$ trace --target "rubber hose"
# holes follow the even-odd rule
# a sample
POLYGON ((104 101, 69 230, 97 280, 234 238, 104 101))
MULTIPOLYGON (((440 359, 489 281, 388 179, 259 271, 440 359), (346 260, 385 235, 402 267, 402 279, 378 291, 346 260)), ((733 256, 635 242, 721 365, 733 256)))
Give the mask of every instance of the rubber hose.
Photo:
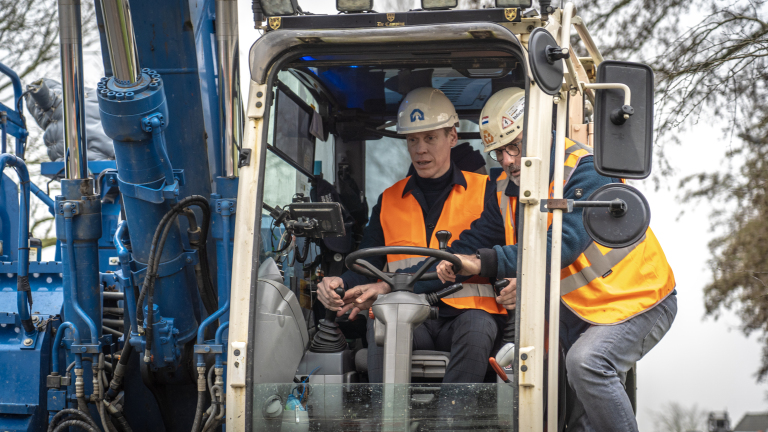
POLYGON ((83 421, 90 422, 93 427, 97 427, 95 423, 89 418, 91 417, 84 416, 82 412, 77 409, 71 408, 66 408, 56 413, 50 422, 47 431, 52 432, 56 424, 64 417, 68 415, 76 416, 80 417, 83 421))
POLYGON ((205 402, 205 390, 201 391, 198 391, 198 395, 196 408, 194 420, 193 425, 191 431, 194 432, 199 432, 200 430, 205 402))
POLYGON ((114 413, 110 412, 110 416, 112 416, 117 422, 117 426, 120 432, 133 432, 132 429, 123 414, 119 411, 115 411, 114 413))
POLYGON ((153 315, 153 306, 154 282, 156 278, 162 252, 166 240, 173 226, 172 221, 189 206, 196 205, 203 210, 203 225, 201 229, 201 238, 207 238, 208 230, 208 226, 210 222, 210 206, 205 198, 197 195, 193 195, 182 200, 178 203, 167 213, 163 217, 154 234, 151 249, 150 257, 147 266, 147 270, 143 286, 137 304, 137 322, 140 327, 144 317, 142 305, 144 297, 147 296, 147 308, 148 310, 146 322, 146 339, 145 353, 149 353, 152 347, 153 315))
POLYGON ((67 429, 71 427, 75 427, 79 428, 88 432, 100 432, 98 428, 92 427, 89 423, 79 420, 66 420, 57 426, 52 432, 67 432, 67 429))
POLYGON ((130 329, 128 329, 125 334, 128 335, 121 353, 120 359, 114 371, 112 380, 109 385, 109 388, 105 396, 106 400, 111 402, 119 393, 130 357, 132 351, 132 347, 130 343, 130 329))

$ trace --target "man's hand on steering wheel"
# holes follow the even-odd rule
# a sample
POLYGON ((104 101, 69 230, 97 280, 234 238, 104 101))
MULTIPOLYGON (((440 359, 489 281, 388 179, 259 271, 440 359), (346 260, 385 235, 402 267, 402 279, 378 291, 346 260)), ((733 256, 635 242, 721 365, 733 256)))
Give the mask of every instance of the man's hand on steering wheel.
POLYGON ((360 313, 365 313, 373 304, 379 295, 386 294, 391 292, 391 287, 386 283, 382 281, 371 284, 361 285, 347 291, 343 300, 345 304, 338 313, 339 317, 351 309, 349 319, 352 320, 360 313))
MULTIPOLYGON (((479 275, 481 267, 479 259, 473 255, 458 255, 454 255, 462 261, 462 269, 458 273, 458 275, 465 276, 479 275)), ((451 282, 455 282, 456 278, 456 273, 455 275, 453 264, 447 261, 441 261, 437 267, 437 274, 442 283, 451 282)))

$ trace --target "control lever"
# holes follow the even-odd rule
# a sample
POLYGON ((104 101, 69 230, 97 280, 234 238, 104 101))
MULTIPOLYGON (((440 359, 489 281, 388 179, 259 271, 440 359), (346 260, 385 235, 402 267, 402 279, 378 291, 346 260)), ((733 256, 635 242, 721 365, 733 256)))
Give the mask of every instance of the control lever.
POLYGON ((428 302, 432 307, 438 304, 440 299, 455 293, 463 289, 462 283, 456 283, 440 291, 432 293, 427 293, 426 298, 428 302))
MULTIPOLYGON (((313 339, 310 348, 310 352, 323 353, 334 353, 344 351, 347 347, 346 339, 340 330, 336 322, 337 312, 327 309, 325 319, 321 320, 318 326, 318 330, 313 339)), ((342 298, 344 297, 344 290, 341 286, 333 291, 342 298)))
MULTIPOLYGON (((513 314, 508 314, 508 320, 506 325, 503 331, 503 335, 502 342, 506 344, 509 343, 514 343, 515 339, 515 320, 513 314)), ((509 285, 511 281, 507 279, 497 280, 494 284, 494 288, 496 292, 497 296, 501 295, 501 291, 509 285)))
MULTIPOLYGON (((325 320, 328 323, 335 323, 337 318, 337 312, 329 309, 326 309, 325 320)), ((338 287, 334 289, 334 292, 342 299, 344 298, 345 292, 343 288, 342 287, 338 287)))
POLYGON ((438 241, 439 247, 440 250, 444 251, 448 248, 448 243, 452 236, 452 232, 445 230, 441 230, 436 233, 435 236, 438 241))

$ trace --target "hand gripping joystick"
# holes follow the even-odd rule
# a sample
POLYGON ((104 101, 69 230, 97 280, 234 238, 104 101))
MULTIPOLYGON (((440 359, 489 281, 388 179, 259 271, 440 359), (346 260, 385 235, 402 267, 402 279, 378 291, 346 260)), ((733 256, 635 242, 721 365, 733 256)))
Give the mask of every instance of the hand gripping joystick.
MULTIPOLYGON (((337 315, 335 311, 327 309, 325 319, 321 320, 318 326, 318 331, 313 339, 310 349, 311 352, 324 353, 332 353, 344 351, 347 346, 346 340, 336 323, 336 319, 337 315)), ((342 298, 344 297, 344 289, 339 287, 333 291, 342 298)))
MULTIPOLYGON (((503 331, 503 343, 515 343, 515 319, 513 314, 509 314, 507 323, 503 331)), ((497 295, 501 295, 501 291, 505 288, 510 284, 510 280, 506 279, 502 279, 494 282, 494 287, 497 295)))

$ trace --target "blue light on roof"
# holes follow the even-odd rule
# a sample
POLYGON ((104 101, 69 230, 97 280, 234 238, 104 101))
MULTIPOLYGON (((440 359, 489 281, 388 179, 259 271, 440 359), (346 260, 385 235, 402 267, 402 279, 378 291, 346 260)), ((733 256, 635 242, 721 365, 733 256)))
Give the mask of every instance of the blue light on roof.
POLYGON ((316 60, 316 59, 310 56, 305 56, 301 58, 301 60, 308 61, 312 61, 316 60))
POLYGON ((355 65, 351 65, 353 66, 350 66, 350 68, 357 68, 359 67, 355 65))

